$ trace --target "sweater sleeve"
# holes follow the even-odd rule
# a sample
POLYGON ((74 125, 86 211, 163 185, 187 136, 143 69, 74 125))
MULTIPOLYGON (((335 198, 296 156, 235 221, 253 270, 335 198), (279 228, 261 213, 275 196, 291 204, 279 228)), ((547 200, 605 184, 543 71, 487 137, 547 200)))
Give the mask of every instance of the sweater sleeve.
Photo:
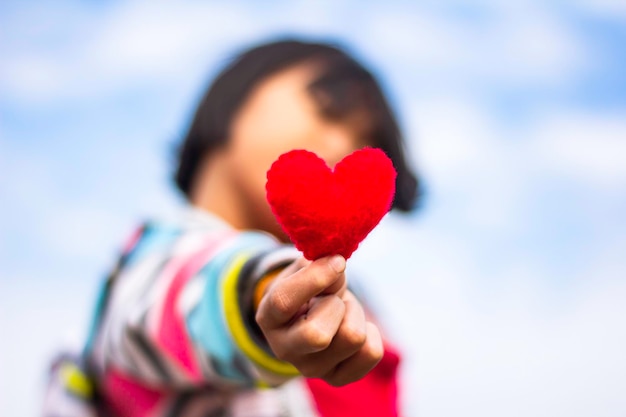
POLYGON ((127 261, 109 290, 108 299, 91 354, 94 365, 100 374, 112 370, 129 375, 147 385, 178 388, 199 385, 213 385, 227 387, 277 385, 298 374, 294 366, 275 358, 254 319, 253 296, 256 283, 266 274, 283 267, 301 255, 293 247, 282 245, 264 233, 224 230, 217 232, 184 232, 162 228, 154 228, 146 231, 127 257, 127 261))

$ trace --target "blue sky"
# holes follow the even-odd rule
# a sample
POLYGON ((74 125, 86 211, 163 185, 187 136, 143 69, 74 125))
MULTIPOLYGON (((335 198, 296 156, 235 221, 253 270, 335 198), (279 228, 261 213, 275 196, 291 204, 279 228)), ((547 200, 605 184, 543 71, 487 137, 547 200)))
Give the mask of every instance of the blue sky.
POLYGON ((411 416, 480 416, 622 416, 626 411, 626 325, 626 220, 626 6, 619 0, 475 2, 451 1, 411 2, 176 2, 3 2, 0 6, 0 234, 0 379, 0 415, 35 415, 46 360, 59 346, 80 343, 96 287, 127 231, 144 216, 170 216, 180 203, 169 182, 173 146, 183 133, 190 114, 212 74, 238 49, 253 42, 287 33, 338 40, 378 73, 405 130, 412 160, 424 178, 426 193, 422 210, 411 216, 389 216, 356 253, 349 267, 366 276, 389 332, 405 350, 405 406, 411 416))

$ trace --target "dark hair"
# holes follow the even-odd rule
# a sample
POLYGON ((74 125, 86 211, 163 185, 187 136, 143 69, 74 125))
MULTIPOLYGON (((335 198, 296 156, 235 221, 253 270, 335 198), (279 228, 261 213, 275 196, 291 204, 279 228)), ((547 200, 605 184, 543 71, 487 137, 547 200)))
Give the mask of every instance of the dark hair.
POLYGON ((417 176, 410 169, 405 158, 402 137, 396 120, 377 82, 370 72, 340 49, 329 44, 315 43, 292 40, 282 40, 254 47, 240 54, 217 76, 200 103, 185 139, 179 149, 178 167, 175 176, 176 185, 188 198, 197 172, 207 154, 225 144, 228 140, 232 120, 251 92, 259 83, 274 73, 305 61, 320 65, 320 75, 310 84, 309 89, 326 116, 339 119, 365 111, 370 123, 369 136, 371 145, 384 151, 391 159, 398 173, 396 181, 396 193, 392 208, 410 212, 415 206, 419 196, 417 176))

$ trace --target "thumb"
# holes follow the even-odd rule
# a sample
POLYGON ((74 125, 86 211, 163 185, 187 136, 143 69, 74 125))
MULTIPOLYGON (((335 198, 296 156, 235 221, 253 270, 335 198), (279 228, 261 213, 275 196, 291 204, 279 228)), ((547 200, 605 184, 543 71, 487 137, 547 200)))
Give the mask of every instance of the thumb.
POLYGON ((333 282, 319 294, 323 294, 321 295, 335 294, 341 297, 345 291, 347 286, 347 281, 345 276, 346 262, 345 258, 340 255, 334 255, 319 259, 314 262, 326 263, 327 267, 331 269, 334 272, 339 275, 339 278, 333 282))

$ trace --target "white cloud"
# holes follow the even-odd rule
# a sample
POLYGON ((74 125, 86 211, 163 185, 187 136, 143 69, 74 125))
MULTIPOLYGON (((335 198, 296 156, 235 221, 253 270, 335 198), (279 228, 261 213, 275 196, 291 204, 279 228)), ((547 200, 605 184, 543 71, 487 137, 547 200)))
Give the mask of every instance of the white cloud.
MULTIPOLYGON (((164 3, 141 2, 120 4, 105 13, 83 16, 91 24, 87 27, 79 27, 75 33, 65 33, 66 40, 42 49, 30 43, 29 48, 6 48, 0 87, 15 100, 41 102, 69 98, 83 98, 131 87, 146 81, 159 81, 161 85, 190 78, 198 82, 206 70, 208 58, 214 59, 226 52, 227 48, 250 37, 258 31, 259 23, 249 11, 241 5, 196 4, 190 3, 183 6, 164 3)), ((66 19, 72 19, 73 13, 66 11, 70 15, 57 19, 52 32, 59 37, 66 19)), ((22 19, 30 19, 27 14, 22 19)))
POLYGON ((500 84, 509 87, 546 85, 557 86, 569 82, 586 69, 589 54, 577 33, 568 27, 561 19, 542 2, 506 3, 494 2, 477 9, 484 14, 476 19, 451 19, 445 6, 439 9, 426 7, 406 10, 396 7, 381 7, 369 15, 368 31, 364 34, 379 56, 398 62, 409 68, 419 77, 425 76, 434 82, 439 90, 447 84, 456 89, 459 82, 469 81, 473 83, 500 84))
MULTIPOLYGON (((542 115, 525 124, 513 127, 498 123, 480 101, 459 95, 417 100, 406 104, 409 137, 416 139, 412 147, 415 151, 414 157, 425 177, 430 194, 446 198, 445 204, 454 206, 453 213, 472 225, 489 233, 495 232, 500 236, 512 236, 527 229, 530 222, 536 220, 529 217, 536 206, 537 190, 547 183, 575 187, 588 194, 598 192, 611 197, 623 196, 626 183, 626 113, 619 111, 612 113, 595 113, 576 108, 543 109, 542 115)), ((605 206, 614 203, 604 200, 605 206)))
POLYGON ((418 354, 415 370, 418 376, 419 394, 418 409, 422 415, 463 415, 551 416, 558 415, 583 416, 593 415, 618 416, 626 410, 626 402, 621 394, 626 385, 623 375, 626 370, 626 362, 620 359, 626 346, 626 336, 623 331, 612 331, 620 326, 618 317, 623 317, 626 311, 620 300, 626 295, 626 286, 612 285, 587 295, 570 311, 557 317, 550 317, 533 306, 532 299, 523 293, 499 294, 503 298, 502 307, 486 313, 475 306, 480 300, 467 300, 466 304, 449 303, 446 298, 430 300, 415 311, 414 330, 413 347, 418 354), (524 309, 506 308, 507 303, 521 305, 524 309), (455 401, 445 400, 453 396, 455 401))
POLYGON ((374 45, 371 49, 379 54, 391 56, 393 60, 406 63, 414 67, 418 67, 423 71, 444 68, 448 69, 461 62, 466 64, 471 58, 471 51, 462 46, 470 35, 467 28, 453 24, 443 17, 431 12, 422 12, 418 10, 405 11, 395 8, 380 7, 367 16, 367 21, 364 26, 368 29, 364 34, 374 45))
POLYGON ((214 56, 215 52, 224 53, 224 44, 232 44, 238 40, 245 39, 257 30, 259 23, 245 7, 235 4, 222 4, 188 3, 184 8, 178 5, 165 3, 142 2, 125 4, 106 20, 101 23, 102 28, 87 48, 95 52, 93 58, 94 64, 117 76, 126 76, 133 75, 166 77, 174 74, 178 76, 188 73, 195 66, 202 65, 203 57, 214 56))
MULTIPOLYGON (((102 164, 88 163, 65 157, 64 163, 44 152, 35 152, 30 148, 17 142, 0 142, 0 161, 3 171, 12 174, 0 176, 0 192, 2 196, 4 221, 0 223, 10 238, 29 239, 32 253, 46 253, 58 259, 66 259, 70 264, 78 260, 91 260, 101 268, 107 268, 106 260, 111 260, 123 237, 135 227, 139 210, 146 210, 151 215, 166 215, 176 212, 176 203, 172 201, 164 184, 160 184, 163 167, 155 157, 156 153, 149 143, 144 145, 122 145, 124 152, 120 152, 120 145, 112 145, 106 149, 94 148, 91 152, 99 157, 102 164), (77 186, 72 180, 78 174, 90 179, 90 186, 82 192, 72 188, 77 186), (127 213, 129 205, 135 208, 135 212, 127 213), (126 201, 127 195, 135 195, 135 199, 126 201)), ((11 262, 11 266, 22 269, 28 266, 11 262)))
POLYGON ((74 98, 83 99, 131 88, 146 82, 159 83, 163 89, 167 84, 186 85, 191 78, 194 89, 203 81, 210 64, 220 66, 239 48, 263 38, 284 33, 296 33, 351 36, 349 27, 338 21, 340 14, 323 4, 304 2, 290 4, 270 12, 245 2, 217 3, 169 3, 142 1, 118 4, 101 14, 67 11, 60 13, 51 11, 52 19, 44 13, 16 13, 13 19, 11 33, 18 37, 34 38, 22 47, 4 47, 5 58, 0 80, 0 86, 5 93, 15 100, 38 103, 74 98), (47 23, 47 32, 28 31, 28 36, 18 29, 34 19, 47 23), (63 40, 41 48, 37 42, 49 32, 63 40), (68 18, 74 31, 68 31, 65 27, 68 18), (76 19, 83 19, 87 24, 76 23, 76 19))
POLYGON ((9 91, 17 98, 24 100, 35 100, 39 97, 47 97, 58 94, 62 87, 63 68, 59 63, 52 59, 33 54, 25 53, 17 59, 8 59, 5 63, 4 68, 0 82, 4 81, 2 86, 2 90, 9 91))
MULTIPOLYGON (((37 46, 37 31, 30 34, 36 41, 15 47, 3 47, 4 61, 0 85, 5 95, 25 102, 43 102, 65 98, 83 98, 129 88, 143 82, 182 83, 192 78, 194 87, 203 79, 209 63, 227 57, 234 47, 270 34, 285 31, 337 35, 370 54, 423 74, 440 86, 455 80, 471 80, 475 82, 498 82, 511 86, 537 83, 553 85, 566 82, 583 70, 588 57, 583 42, 540 2, 521 7, 496 8, 490 4, 484 21, 452 20, 446 14, 427 7, 374 6, 355 13, 350 8, 315 6, 305 2, 294 4, 259 16, 258 10, 243 2, 225 4, 132 2, 119 4, 103 13, 72 12, 40 14, 38 19, 47 23, 49 33, 62 39, 42 48, 37 46)), ((27 26, 33 16, 17 14, 11 27, 27 26)))
POLYGON ((530 152, 537 154, 539 159, 545 166, 545 171, 555 175, 560 175, 585 185, 600 188, 607 188, 621 191, 626 184, 626 110, 616 114, 591 114, 587 112, 560 112, 549 117, 537 126, 535 131, 531 133, 530 152))
POLYGON ((497 157, 495 147, 501 145, 501 139, 495 129, 494 121, 479 103, 455 95, 453 96, 440 96, 434 99, 423 99, 409 103, 405 106, 408 122, 408 136, 415 139, 414 147, 424 171, 428 173, 437 181, 442 181, 448 184, 461 180, 464 176, 481 167, 485 161, 492 161, 497 157))
POLYGON ((488 232, 496 232, 501 235, 512 234, 526 227, 527 199, 534 179, 529 175, 527 163, 534 158, 524 141, 515 140, 514 134, 496 123, 486 107, 478 101, 460 96, 448 96, 417 101, 408 105, 409 136, 415 139, 416 160, 426 178, 430 192, 446 198, 445 204, 455 204, 454 212, 473 225, 488 232))
POLYGON ((544 6, 536 5, 531 8, 523 10, 508 8, 506 18, 496 19, 497 22, 486 35, 485 44, 494 43, 489 48, 489 59, 483 60, 485 74, 490 75, 493 68, 493 76, 498 77, 503 83, 520 79, 528 83, 537 83, 548 82, 552 84, 569 81, 573 77, 578 75, 584 69, 586 57, 580 40, 574 31, 566 27, 564 22, 559 19, 552 13, 547 12, 544 6))
POLYGON ((624 20, 626 17, 626 3, 621 0, 578 0, 574 3, 584 12, 607 18, 624 20))

